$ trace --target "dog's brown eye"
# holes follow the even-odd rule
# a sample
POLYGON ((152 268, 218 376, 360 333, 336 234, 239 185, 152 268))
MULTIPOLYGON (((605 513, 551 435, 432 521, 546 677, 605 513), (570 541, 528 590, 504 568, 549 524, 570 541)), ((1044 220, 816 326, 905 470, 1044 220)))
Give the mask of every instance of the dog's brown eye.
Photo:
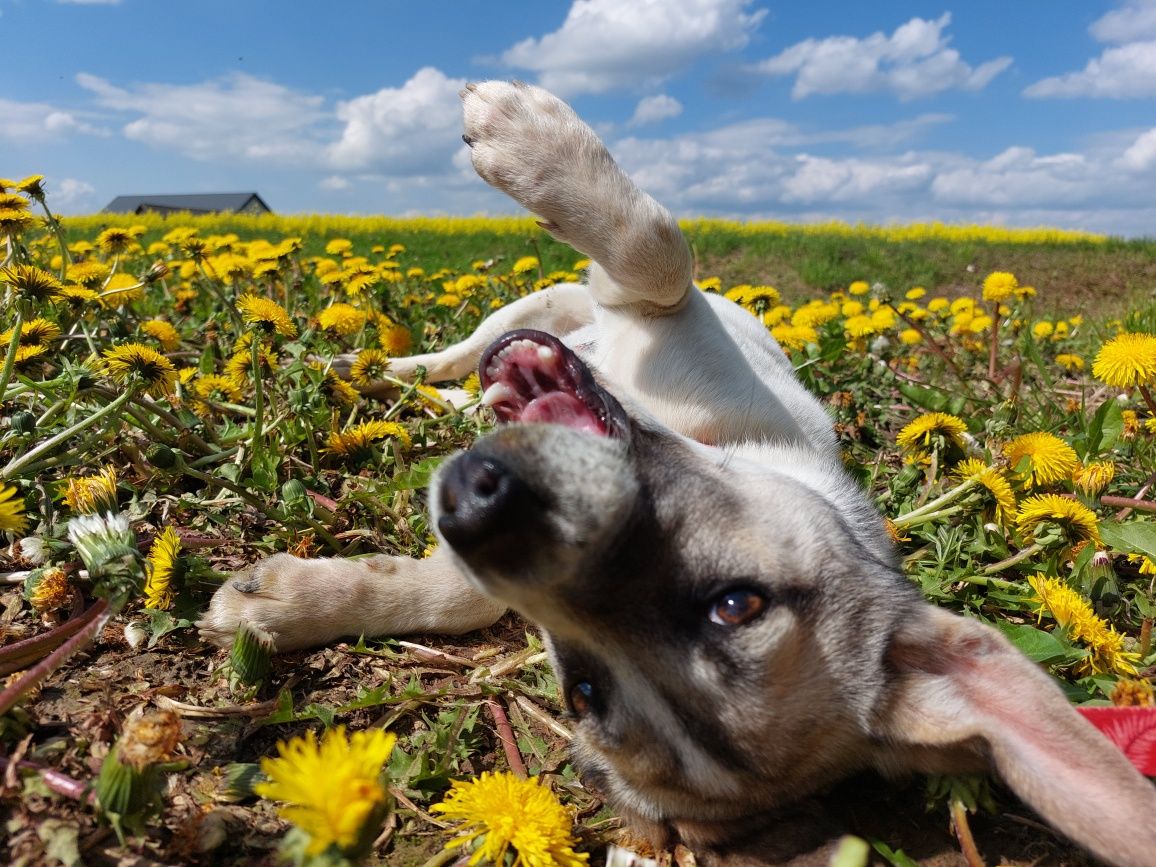
POLYGON ((569 692, 570 703, 574 713, 579 717, 583 717, 592 711, 595 695, 593 685, 585 680, 573 685, 569 692))
POLYGON ((712 602, 709 612, 710 621, 725 626, 736 626, 744 624, 753 619, 765 609, 766 601, 762 595, 750 590, 731 590, 720 595, 712 602))

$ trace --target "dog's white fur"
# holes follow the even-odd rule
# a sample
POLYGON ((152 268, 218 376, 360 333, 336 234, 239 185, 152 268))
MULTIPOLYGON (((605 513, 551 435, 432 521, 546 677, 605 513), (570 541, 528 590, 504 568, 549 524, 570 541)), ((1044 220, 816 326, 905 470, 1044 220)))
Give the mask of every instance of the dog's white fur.
MULTIPOLYGON (((566 105, 538 87, 487 81, 463 93, 466 131, 477 173, 542 218, 544 228, 593 259, 587 284, 555 286, 494 312, 467 341, 442 351, 395 361, 394 372, 405 378, 423 367, 433 382, 465 377, 489 343, 508 330, 530 327, 557 334, 595 370, 608 390, 649 423, 685 437, 708 464, 749 467, 752 504, 760 501, 753 489, 764 478, 785 478, 798 497, 818 497, 873 560, 892 563, 893 555, 878 518, 845 474, 827 413, 796 379, 789 361, 756 319, 730 302, 694 289, 690 253, 673 217, 625 176, 593 133, 566 105)), ((989 763, 1047 820, 1103 859, 1120 864, 1156 864, 1156 793, 1105 739, 1072 710, 1051 679, 1012 648, 995 630, 922 604, 909 622, 896 624, 879 652, 887 661, 875 682, 865 683, 861 726, 870 731, 870 764, 886 769, 942 770, 989 763)), ((200 627, 206 636, 226 644, 242 620, 268 631, 282 650, 323 644, 341 636, 470 631, 493 623, 507 608, 462 576, 462 565, 443 544, 426 560, 381 556, 355 560, 302 560, 281 554, 260 563, 219 590, 200 627)), ((623 784, 618 801, 644 825, 662 811, 623 784)), ((684 839, 714 845, 726 842, 689 816, 675 826, 684 839)), ((545 612, 537 619, 556 634, 576 627, 545 612)), ((637 700, 657 708, 662 704, 637 681, 637 700)), ((711 775, 725 788, 725 777, 713 771, 697 782, 709 794, 711 775)), ((788 530, 806 535, 807 525, 788 530)))

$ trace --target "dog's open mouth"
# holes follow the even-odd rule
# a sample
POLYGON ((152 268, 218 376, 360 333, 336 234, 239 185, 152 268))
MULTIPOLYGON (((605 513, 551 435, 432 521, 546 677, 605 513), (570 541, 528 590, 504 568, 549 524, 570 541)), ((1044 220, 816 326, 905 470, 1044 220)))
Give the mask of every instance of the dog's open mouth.
POLYGON ((552 423, 605 436, 615 437, 625 434, 626 417, 622 408, 614 398, 597 384, 586 365, 557 338, 541 331, 523 329, 506 333, 489 346, 481 356, 479 374, 483 392, 482 402, 493 408, 501 422, 552 423))

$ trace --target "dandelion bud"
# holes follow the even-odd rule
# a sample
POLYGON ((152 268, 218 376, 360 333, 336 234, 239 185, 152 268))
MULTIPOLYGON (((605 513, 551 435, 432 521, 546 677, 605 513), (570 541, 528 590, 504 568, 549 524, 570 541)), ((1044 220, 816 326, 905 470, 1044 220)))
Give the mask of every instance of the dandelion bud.
POLYGON ((170 269, 168 265, 163 261, 157 260, 142 277, 143 282, 150 284, 154 283, 169 275, 170 269))
POLYGON ((37 569, 25 580, 24 595, 34 610, 41 614, 61 609, 66 606, 72 598, 72 589, 64 570, 57 567, 37 569))
POLYGON ((271 635, 258 627, 250 625, 242 621, 239 625, 231 650, 228 663, 230 686, 235 688, 239 685, 250 686, 259 686, 271 672, 271 654, 274 642, 271 635))
POLYGON ((25 435, 31 434, 35 432, 36 424, 36 415, 26 410, 21 410, 12 414, 10 418, 10 426, 13 432, 18 434, 25 435))
POLYGON ((97 595, 110 598, 127 597, 139 591, 143 573, 140 554, 136 547, 135 534, 131 528, 126 513, 114 514, 110 512, 103 515, 83 515, 69 520, 68 536, 96 585, 94 589, 97 595))

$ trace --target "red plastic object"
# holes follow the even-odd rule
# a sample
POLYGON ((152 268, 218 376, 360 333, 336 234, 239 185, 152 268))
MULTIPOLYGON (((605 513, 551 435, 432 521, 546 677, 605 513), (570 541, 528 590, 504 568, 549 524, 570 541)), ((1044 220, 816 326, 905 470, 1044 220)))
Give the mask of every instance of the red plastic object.
POLYGON ((1116 745, 1141 772, 1148 776, 1156 776, 1156 707, 1129 707, 1082 707, 1076 709, 1116 745))

